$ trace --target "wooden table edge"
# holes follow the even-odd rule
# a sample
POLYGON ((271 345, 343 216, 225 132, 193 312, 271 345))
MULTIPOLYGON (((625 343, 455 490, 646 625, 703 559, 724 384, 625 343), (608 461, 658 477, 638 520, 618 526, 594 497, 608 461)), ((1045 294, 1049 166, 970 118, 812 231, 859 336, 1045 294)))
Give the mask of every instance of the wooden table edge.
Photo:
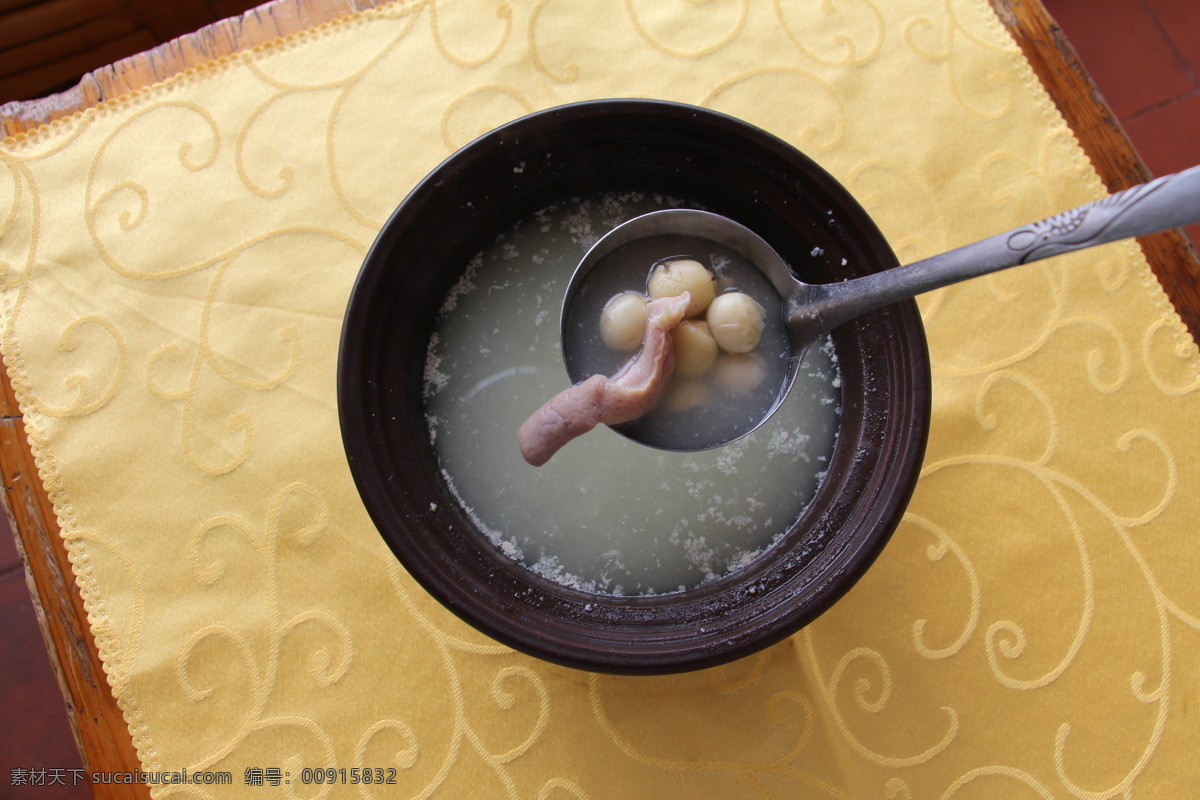
MULTIPOLYGON (((87 772, 129 772, 141 769, 124 717, 107 684, 54 512, 33 460, 22 419, 7 373, 0 382, 0 472, 5 490, 2 496, 17 537, 31 595, 87 772)), ((0 106, 0 122, 6 135, 15 136, 98 104, 134 92, 219 57, 237 53, 352 12, 383 4, 384 0, 276 0, 236 18, 224 20, 146 52, 92 72, 70 91, 41 100, 13 102, 0 106)), ((997 14, 1016 41, 1110 191, 1126 188, 1151 178, 1117 120, 1099 94, 1063 33, 1038 0, 990 0, 997 14)), ((1138 239, 1151 266, 1193 337, 1200 339, 1200 267, 1189 239, 1177 230, 1138 239)), ((93 797, 109 800, 150 797, 147 786, 92 785, 93 797)))
MULTIPOLYGON (((35 462, 7 371, 0 374, 0 469, 4 486, 2 501, 16 537, 17 548, 25 570, 26 582, 52 667, 64 697, 67 714, 85 771, 123 772, 137 770, 140 765, 125 718, 110 689, 89 624, 58 522, 35 462)), ((146 798, 150 795, 146 787, 114 787, 111 791, 92 786, 94 798, 146 798)))

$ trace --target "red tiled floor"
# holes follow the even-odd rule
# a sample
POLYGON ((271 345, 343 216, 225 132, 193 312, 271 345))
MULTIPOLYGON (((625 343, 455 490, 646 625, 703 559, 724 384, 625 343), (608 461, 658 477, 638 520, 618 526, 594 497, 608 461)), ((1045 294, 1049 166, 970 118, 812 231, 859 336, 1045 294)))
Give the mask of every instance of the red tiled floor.
POLYGON ((1158 19, 1167 35, 1186 63, 1193 78, 1200 74, 1200 4, 1195 0, 1145 0, 1147 6, 1158 19))
POLYGON ((1179 171, 1200 163, 1200 93, 1182 97, 1174 101, 1131 117, 1122 122, 1146 164, 1154 174, 1160 175, 1179 171))
MULTIPOLYGON (((26 587, 24 569, 16 568, 0 574, 0 683, 0 797, 16 800, 77 800, 91 796, 82 778, 82 763, 69 727, 61 692, 54 676, 26 587), (41 785, 22 785, 26 778, 41 785)), ((11 536, 6 524, 0 535, 11 536)))
POLYGON ((1121 118, 1168 101, 1195 88, 1185 63, 1166 34, 1161 23, 1142 0, 1043 0, 1043 4, 1061 26, 1116 115, 1121 118))

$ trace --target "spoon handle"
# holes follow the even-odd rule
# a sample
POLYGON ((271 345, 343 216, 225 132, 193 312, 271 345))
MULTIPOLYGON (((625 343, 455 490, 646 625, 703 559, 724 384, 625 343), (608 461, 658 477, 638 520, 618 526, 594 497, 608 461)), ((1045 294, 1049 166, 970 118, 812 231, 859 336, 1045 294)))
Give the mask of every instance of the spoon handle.
POLYGON ((954 283, 1007 268, 1133 236, 1139 236, 1200 221, 1200 165, 1130 188, 1102 199, 995 236, 910 264, 844 282, 811 286, 809 292, 801 292, 792 300, 788 323, 813 335, 824 333, 851 318, 899 300, 954 283))

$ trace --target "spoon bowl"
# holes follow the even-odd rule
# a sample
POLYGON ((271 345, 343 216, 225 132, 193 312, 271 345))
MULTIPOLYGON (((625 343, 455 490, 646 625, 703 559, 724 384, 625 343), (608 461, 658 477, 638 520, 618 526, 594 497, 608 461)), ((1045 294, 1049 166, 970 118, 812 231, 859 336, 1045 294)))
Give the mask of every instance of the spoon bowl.
MULTIPOLYGON (((592 375, 591 361, 583 356, 589 338, 579 331, 597 329, 595 314, 605 298, 624 287, 618 281, 608 282, 606 273, 637 252, 647 271, 654 262, 683 254, 703 255, 709 261, 738 256, 766 281, 758 292, 771 294, 761 305, 782 308, 783 301, 795 294, 800 284, 777 251, 752 229, 722 215, 693 209, 677 208, 643 214, 612 229, 588 250, 573 273, 565 293, 560 318, 560 333, 564 363, 572 383, 579 383, 592 375)), ((722 409, 714 409, 711 419, 682 420, 693 429, 686 438, 673 435, 671 414, 659 414, 660 418, 614 426, 615 431, 646 445, 679 452, 707 450, 741 439, 762 425, 781 406, 793 385, 811 343, 783 324, 783 319, 777 312, 775 323, 780 332, 781 346, 770 351, 773 358, 786 361, 785 365, 771 364, 768 373, 770 384, 745 403, 746 411, 734 417, 722 409)))

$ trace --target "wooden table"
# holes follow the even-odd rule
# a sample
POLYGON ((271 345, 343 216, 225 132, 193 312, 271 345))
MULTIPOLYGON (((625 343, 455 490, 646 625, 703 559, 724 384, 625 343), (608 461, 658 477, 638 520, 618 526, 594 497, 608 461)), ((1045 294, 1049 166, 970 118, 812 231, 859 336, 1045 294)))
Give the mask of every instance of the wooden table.
MULTIPOLYGON (((11 385, 4 374, 0 394, 0 467, 5 492, 3 497, 31 583, 31 592, 87 771, 134 771, 140 766, 119 707, 109 691, 50 502, 39 479, 11 385)), ((18 134, 60 117, 140 89, 216 57, 250 49, 256 45, 352 12, 381 4, 385 0, 279 0, 89 74, 73 90, 42 100, 12 103, 0 107, 0 124, 7 135, 18 134)), ((1111 192, 1146 181, 1150 176, 1114 116, 1102 99, 1068 41, 1037 0, 991 0, 1001 20, 1009 28, 1111 192)), ((1176 230, 1139 239, 1150 264, 1194 337, 1200 338, 1200 264, 1188 238, 1176 230)), ((93 786, 96 798, 149 798, 146 786, 93 786)))

